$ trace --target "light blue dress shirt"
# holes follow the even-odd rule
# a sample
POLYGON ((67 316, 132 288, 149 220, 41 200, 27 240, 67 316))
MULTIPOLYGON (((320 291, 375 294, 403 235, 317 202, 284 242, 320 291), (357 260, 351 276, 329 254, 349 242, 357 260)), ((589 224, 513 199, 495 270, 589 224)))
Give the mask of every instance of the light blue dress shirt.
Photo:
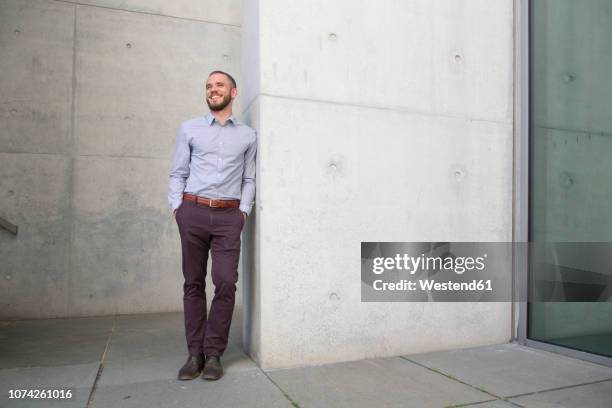
POLYGON ((181 205, 183 192, 212 199, 240 199, 240 211, 249 214, 253 204, 255 192, 255 184, 257 137, 255 130, 237 120, 231 115, 222 126, 210 112, 208 115, 183 122, 177 134, 176 148, 170 172, 168 199, 171 209, 175 210, 181 205))

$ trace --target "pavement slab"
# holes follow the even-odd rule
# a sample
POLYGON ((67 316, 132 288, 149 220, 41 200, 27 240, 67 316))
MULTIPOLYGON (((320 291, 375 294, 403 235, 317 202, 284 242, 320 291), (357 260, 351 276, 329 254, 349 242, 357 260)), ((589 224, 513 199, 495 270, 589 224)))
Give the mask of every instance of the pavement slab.
MULTIPOLYGON (((120 360, 111 361, 104 364, 103 371, 98 384, 102 386, 118 385, 132 383, 143 383, 162 380, 175 380, 180 368, 185 362, 186 356, 182 355, 180 356, 163 356, 151 358, 120 360)), ((227 351, 221 359, 225 374, 252 370, 259 370, 256 364, 243 352, 236 350, 231 352, 227 351)))
POLYGON ((0 370, 0 383, 2 387, 2 393, 0 400, 0 407, 74 407, 84 407, 89 397, 90 391, 94 383, 99 367, 98 363, 44 367, 13 368, 0 370), (18 399, 9 399, 9 390, 72 390, 72 399, 32 399, 28 398, 18 399))
POLYGON ((271 379, 294 401, 302 408, 332 407, 336 408, 403 407, 438 407, 491 400, 492 396, 398 357, 340 363, 311 367, 266 371, 271 379))
POLYGON ((511 401, 528 408, 573 408, 577 407, 586 408, 610 408, 612 405, 612 381, 606 381, 597 383, 538 393, 510 399, 511 401))
POLYGON ((20 367, 34 367, 81 364, 99 361, 103 355, 113 324, 114 317, 110 316, 99 317, 10 321, 0 322, 0 369, 20 367))
POLYGON ((599 365, 540 350, 524 347, 514 344, 503 344, 492 346, 406 356, 406 358, 428 368, 433 369, 500 397, 508 397, 540 391, 603 380, 612 379, 612 368, 599 365))
POLYGON ((192 407, 255 408, 293 408, 290 402, 274 384, 259 370, 240 371, 228 372, 218 381, 205 381, 198 378, 191 381, 164 380, 141 383, 126 383, 122 385, 100 386, 96 389, 92 403, 91 408, 149 408, 153 407, 176 408, 192 407))

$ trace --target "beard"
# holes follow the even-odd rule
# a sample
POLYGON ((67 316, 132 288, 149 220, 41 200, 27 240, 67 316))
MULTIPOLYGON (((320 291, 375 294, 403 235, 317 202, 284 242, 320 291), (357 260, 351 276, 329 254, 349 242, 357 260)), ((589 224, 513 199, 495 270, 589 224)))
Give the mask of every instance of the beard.
POLYGON ((215 103, 213 102, 208 98, 206 98, 207 103, 210 110, 213 111, 220 111, 224 109, 228 106, 231 101, 231 97, 230 94, 227 94, 219 101, 215 103))

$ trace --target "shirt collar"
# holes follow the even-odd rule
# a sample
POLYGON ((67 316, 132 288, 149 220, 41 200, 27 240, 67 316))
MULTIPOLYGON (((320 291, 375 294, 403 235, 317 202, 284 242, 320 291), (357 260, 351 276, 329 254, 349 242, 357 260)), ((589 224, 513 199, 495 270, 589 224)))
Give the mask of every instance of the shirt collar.
MULTIPOLYGON (((206 116, 206 120, 209 125, 211 126, 217 121, 213 114, 210 111, 206 116)), ((232 123, 232 125, 236 126, 238 123, 237 119, 233 116, 235 115, 231 115, 227 120, 226 123, 228 122, 232 123)))

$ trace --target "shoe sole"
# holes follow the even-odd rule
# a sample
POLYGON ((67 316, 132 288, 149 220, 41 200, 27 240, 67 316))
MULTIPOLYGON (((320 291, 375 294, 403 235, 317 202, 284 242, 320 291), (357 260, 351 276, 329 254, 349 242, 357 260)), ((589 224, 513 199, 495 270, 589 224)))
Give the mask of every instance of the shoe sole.
POLYGON ((199 377, 201 373, 201 370, 200 372, 195 375, 196 376, 190 377, 185 376, 181 377, 179 375, 178 380, 181 381, 186 381, 195 379, 199 377))

